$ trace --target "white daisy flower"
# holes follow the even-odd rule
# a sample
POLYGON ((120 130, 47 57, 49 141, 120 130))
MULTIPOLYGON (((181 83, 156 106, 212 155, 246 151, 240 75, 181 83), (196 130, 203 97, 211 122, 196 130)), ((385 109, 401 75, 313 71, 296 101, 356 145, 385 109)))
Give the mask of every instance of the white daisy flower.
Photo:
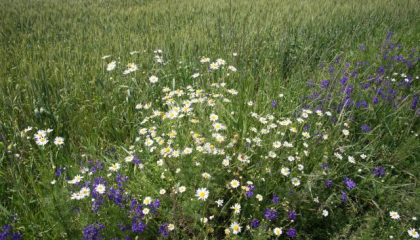
POLYGON ((199 200, 203 200, 204 201, 208 198, 209 194, 209 191, 205 188, 199 188, 198 190, 197 188, 196 195, 197 196, 199 200))

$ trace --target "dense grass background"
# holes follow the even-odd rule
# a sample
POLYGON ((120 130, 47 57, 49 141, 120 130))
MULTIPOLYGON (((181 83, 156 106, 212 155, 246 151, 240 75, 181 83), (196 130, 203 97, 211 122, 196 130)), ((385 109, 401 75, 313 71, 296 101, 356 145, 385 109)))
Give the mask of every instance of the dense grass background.
MULTIPOLYGON (((304 0, 261 0, 257 1, 241 0, 222 1, 200 0, 196 1, 178 0, 72 0, 1 0, 0 5, 0 138, 1 142, 0 177, 0 223, 6 222, 12 213, 18 213, 22 223, 20 229, 29 238, 60 239, 63 233, 76 237, 83 223, 70 222, 71 211, 66 202, 67 196, 50 185, 54 165, 75 165, 78 153, 101 157, 107 149, 133 141, 137 133, 132 127, 139 123, 135 116, 135 104, 153 98, 155 93, 146 87, 147 76, 159 71, 168 85, 185 85, 192 82, 190 75, 194 68, 189 63, 197 63, 201 56, 225 58, 240 70, 233 78, 239 91, 248 93, 239 102, 256 101, 268 102, 281 92, 292 101, 299 103, 308 79, 316 79, 322 76, 319 64, 332 62, 339 55, 346 61, 374 60, 378 53, 377 45, 383 41, 388 31, 395 32, 396 40, 405 46, 420 46, 420 2, 416 0, 346 0, 326 1, 304 0), (28 126, 43 128, 53 128, 56 134, 65 137, 66 143, 62 151, 26 151, 19 132, 28 126), (107 63, 101 57, 108 54, 120 58, 122 66, 133 60, 141 69, 133 76, 109 75, 104 72, 107 63), (156 67, 152 51, 158 48, 164 50, 164 58, 170 60, 165 71, 156 67), (368 51, 364 54, 356 49, 364 43, 368 51), (128 55, 136 49, 140 54, 128 55), (231 58, 233 52, 238 53, 238 57, 231 58)), ((383 226, 380 217, 385 213, 368 211, 347 223, 348 228, 331 237, 341 238, 370 239, 376 226, 383 226)), ((405 161, 397 163, 402 169, 419 168, 413 161, 417 156, 411 154, 419 149, 418 138, 406 137, 406 133, 395 130, 401 140, 397 146, 383 150, 385 158, 391 156, 405 161)), ((402 199, 407 206, 414 206, 416 202, 414 192, 419 196, 419 175, 408 173, 403 177, 411 182, 391 199, 396 202, 402 199)), ((392 133, 371 147, 381 147, 395 138, 392 133)))

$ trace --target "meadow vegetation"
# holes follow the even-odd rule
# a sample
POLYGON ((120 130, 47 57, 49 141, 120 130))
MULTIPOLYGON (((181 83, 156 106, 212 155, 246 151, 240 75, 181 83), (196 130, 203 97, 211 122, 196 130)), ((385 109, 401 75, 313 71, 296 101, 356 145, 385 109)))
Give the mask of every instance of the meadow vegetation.
POLYGON ((327 1, 315 0, 231 0, 221 1, 199 0, 1 0, 0 5, 0 195, 0 239, 334 239, 419 239, 420 163, 420 79, 420 2, 416 0, 327 1))

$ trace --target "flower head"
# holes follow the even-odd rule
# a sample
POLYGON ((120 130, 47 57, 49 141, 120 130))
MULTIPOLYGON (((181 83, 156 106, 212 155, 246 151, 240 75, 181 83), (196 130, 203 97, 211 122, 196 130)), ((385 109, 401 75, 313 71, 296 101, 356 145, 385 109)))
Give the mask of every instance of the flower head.
POLYGON ((204 201, 208 198, 209 194, 209 191, 205 188, 199 188, 198 190, 197 188, 196 195, 197 196, 199 200, 203 200, 204 201))

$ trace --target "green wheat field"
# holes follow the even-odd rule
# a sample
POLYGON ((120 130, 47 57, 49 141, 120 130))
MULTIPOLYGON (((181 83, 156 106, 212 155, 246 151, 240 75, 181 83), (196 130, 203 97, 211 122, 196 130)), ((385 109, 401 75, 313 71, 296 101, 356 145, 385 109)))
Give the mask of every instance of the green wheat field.
POLYGON ((0 0, 0 240, 35 239, 125 239, 314 239, 419 239, 420 228, 420 0, 73 0, 0 0))

